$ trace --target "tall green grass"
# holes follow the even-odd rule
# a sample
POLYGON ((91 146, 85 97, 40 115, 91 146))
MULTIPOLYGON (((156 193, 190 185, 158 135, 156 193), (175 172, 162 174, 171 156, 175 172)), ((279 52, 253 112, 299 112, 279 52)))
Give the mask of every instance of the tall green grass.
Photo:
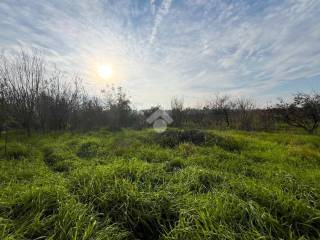
POLYGON ((224 132, 214 131, 183 131, 171 130, 168 138, 148 130, 138 131, 125 130, 112 133, 104 130, 85 134, 75 133, 54 133, 23 138, 17 134, 10 136, 6 156, 4 152, 4 143, 0 139, 0 239, 73 239, 254 239, 320 239, 320 136, 297 135, 278 133, 252 133, 229 131, 224 132))

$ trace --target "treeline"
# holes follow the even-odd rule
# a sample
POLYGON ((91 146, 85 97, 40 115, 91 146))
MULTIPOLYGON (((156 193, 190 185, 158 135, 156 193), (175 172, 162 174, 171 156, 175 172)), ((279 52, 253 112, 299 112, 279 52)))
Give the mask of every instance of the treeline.
POLYGON ((254 100, 241 97, 237 98, 233 98, 227 95, 216 95, 213 100, 200 109, 183 108, 183 100, 176 98, 172 99, 171 110, 172 115, 175 120, 173 124, 178 127, 184 126, 189 128, 201 126, 207 128, 230 129, 236 129, 250 131, 267 131, 290 130, 294 128, 299 128, 311 134, 316 133, 320 122, 320 93, 314 92, 312 94, 300 93, 293 94, 293 100, 287 101, 280 99, 276 105, 261 109, 256 107, 254 100))
POLYGON ((92 129, 102 127, 109 127, 113 129, 117 129, 121 127, 129 127, 138 122, 136 119, 139 116, 131 108, 129 99, 121 88, 109 87, 101 92, 101 97, 91 97, 87 94, 80 78, 76 77, 68 79, 58 70, 49 71, 46 63, 39 53, 27 53, 23 51, 19 55, 11 56, 1 56, 0 65, 0 126, 3 130, 7 128, 20 128, 26 130, 29 135, 32 130, 42 131, 63 130, 92 129))
MULTIPOLYGON (((141 128, 150 126, 145 120, 161 106, 156 106, 146 110, 140 111, 133 109, 130 99, 121 87, 108 87, 101 91, 101 97, 92 97, 86 91, 79 76, 68 79, 59 70, 49 70, 47 64, 40 54, 21 51, 19 55, 1 56, 0 65, 0 132, 9 129, 23 129, 29 134, 33 131, 80 130, 87 130, 101 128, 116 130, 122 128, 141 128)), ((173 119, 172 126, 186 128, 212 128, 273 131, 283 126, 291 126, 301 128, 310 133, 315 133, 319 125, 320 119, 320 93, 306 94, 299 93, 295 95, 293 101, 289 102, 281 101, 275 106, 264 109, 257 109, 253 100, 246 98, 232 98, 228 96, 216 96, 211 102, 200 108, 185 108, 182 99, 173 98, 169 112, 173 119)))

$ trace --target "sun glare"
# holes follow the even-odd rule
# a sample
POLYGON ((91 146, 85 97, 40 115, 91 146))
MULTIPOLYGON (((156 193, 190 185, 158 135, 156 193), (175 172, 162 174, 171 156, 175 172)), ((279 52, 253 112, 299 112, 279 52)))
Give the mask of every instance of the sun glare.
POLYGON ((98 71, 98 75, 103 79, 107 79, 111 77, 113 73, 112 68, 106 65, 101 65, 100 67, 99 65, 98 71))

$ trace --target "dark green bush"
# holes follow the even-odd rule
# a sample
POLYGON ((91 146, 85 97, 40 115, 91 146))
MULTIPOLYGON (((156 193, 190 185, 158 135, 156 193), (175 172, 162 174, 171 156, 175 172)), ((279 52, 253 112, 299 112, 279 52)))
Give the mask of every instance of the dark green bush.
POLYGON ((200 145, 205 144, 206 140, 206 135, 203 131, 199 130, 185 130, 181 131, 177 130, 168 130, 162 133, 161 133, 156 136, 156 142, 162 146, 163 147, 168 147, 172 148, 182 143, 192 143, 196 145, 200 145))
POLYGON ((180 143, 180 139, 179 134, 180 136, 180 131, 172 130, 168 130, 164 132, 156 135, 156 141, 160 146, 164 147, 168 147, 172 148, 176 146, 180 143))
POLYGON ((180 142, 187 142, 192 143, 196 145, 200 145, 205 144, 206 140, 206 133, 200 130, 185 130, 180 132, 180 142))

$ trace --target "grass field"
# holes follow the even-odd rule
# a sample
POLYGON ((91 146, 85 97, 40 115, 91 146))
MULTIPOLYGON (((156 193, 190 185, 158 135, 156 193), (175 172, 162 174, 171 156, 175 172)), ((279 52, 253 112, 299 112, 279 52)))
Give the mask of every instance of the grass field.
POLYGON ((4 143, 1 139, 0 153, 0 239, 64 239, 68 240, 93 239, 287 239, 320 239, 320 136, 315 136, 272 133, 256 133, 207 131, 208 141, 200 144, 160 141, 158 136, 150 130, 136 131, 126 130, 115 133, 102 130, 85 134, 58 133, 43 135, 34 135, 30 138, 19 136, 10 136, 6 158, 4 154, 4 143))

